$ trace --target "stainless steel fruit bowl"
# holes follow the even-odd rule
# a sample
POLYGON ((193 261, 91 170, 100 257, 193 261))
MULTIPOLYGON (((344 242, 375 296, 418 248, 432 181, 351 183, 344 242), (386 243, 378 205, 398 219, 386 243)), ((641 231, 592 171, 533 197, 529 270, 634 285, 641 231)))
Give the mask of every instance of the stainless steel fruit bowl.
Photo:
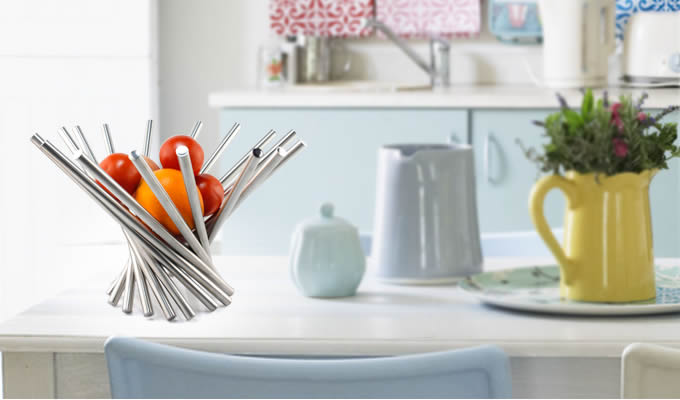
MULTIPOLYGON (((76 126, 74 137, 64 126, 58 131, 67 149, 66 154, 53 144, 36 133, 30 139, 47 157, 120 224, 129 249, 129 257, 119 276, 108 286, 109 303, 115 307, 121 303, 122 312, 133 314, 135 298, 139 299, 139 308, 145 317, 153 317, 157 307, 168 322, 177 319, 177 308, 186 321, 194 318, 199 307, 209 312, 230 305, 234 289, 220 275, 213 262, 210 250, 210 244, 231 214, 263 183, 306 145, 300 140, 290 145, 297 133, 291 130, 265 152, 264 148, 275 136, 276 132, 270 131, 262 138, 229 170, 220 178, 224 191, 224 198, 217 212, 205 219, 201 209, 190 154, 185 146, 177 147, 176 153, 190 205, 195 228, 191 229, 143 157, 148 156, 152 122, 148 121, 142 154, 134 150, 129 153, 130 160, 181 234, 176 237, 100 167, 80 127, 76 126)), ((212 171, 221 155, 240 130, 240 124, 235 123, 200 169, 200 173, 212 171)), ((108 124, 103 124, 103 132, 109 154, 113 153, 113 142, 108 124)), ((190 137, 196 138, 202 127, 200 120, 194 127, 190 137)))

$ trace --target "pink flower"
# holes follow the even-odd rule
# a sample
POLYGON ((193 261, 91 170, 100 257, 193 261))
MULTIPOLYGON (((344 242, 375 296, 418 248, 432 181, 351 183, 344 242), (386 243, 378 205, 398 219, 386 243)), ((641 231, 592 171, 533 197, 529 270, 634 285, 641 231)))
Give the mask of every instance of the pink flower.
POLYGON ((614 119, 613 122, 616 126, 617 127, 619 132, 622 133, 623 133, 624 127, 622 120, 618 117, 614 119))
POLYGON ((626 143, 623 139, 616 137, 612 139, 614 150, 615 155, 620 158, 622 158, 626 156, 628 152, 628 147, 626 143))
POLYGON ((620 116, 619 115, 618 111, 621 106, 622 106, 621 103, 615 103, 611 105, 612 118, 620 116))
POLYGON ((638 121, 642 122, 646 120, 647 118, 647 114, 643 112, 639 112, 637 116, 638 121))

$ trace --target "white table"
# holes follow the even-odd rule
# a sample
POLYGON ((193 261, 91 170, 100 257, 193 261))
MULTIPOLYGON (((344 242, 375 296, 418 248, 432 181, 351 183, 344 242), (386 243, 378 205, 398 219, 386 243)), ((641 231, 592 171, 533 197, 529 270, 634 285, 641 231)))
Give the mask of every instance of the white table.
MULTIPOLYGON (((219 352, 287 356, 351 356, 388 355, 452 349, 483 344, 498 344, 511 356, 514 392, 516 397, 619 397, 619 360, 622 349, 629 343, 639 341, 680 346, 680 316, 589 318, 524 314, 484 306, 452 286, 390 286, 376 282, 368 271, 357 297, 328 300, 306 298, 298 294, 289 279, 286 259, 276 257, 218 258, 216 262, 223 275, 237 290, 231 306, 210 314, 199 314, 193 321, 169 323, 161 319, 144 319, 137 310, 133 317, 107 305, 104 291, 116 271, 102 272, 96 283, 70 290, 0 324, 0 350, 3 354, 4 397, 107 397, 109 393, 103 347, 104 340, 111 335, 128 335, 190 348, 219 352)), ((546 264, 551 260, 489 259, 485 267, 492 269, 519 265, 546 264)), ((680 260, 662 260, 663 263, 680 263, 680 260)))

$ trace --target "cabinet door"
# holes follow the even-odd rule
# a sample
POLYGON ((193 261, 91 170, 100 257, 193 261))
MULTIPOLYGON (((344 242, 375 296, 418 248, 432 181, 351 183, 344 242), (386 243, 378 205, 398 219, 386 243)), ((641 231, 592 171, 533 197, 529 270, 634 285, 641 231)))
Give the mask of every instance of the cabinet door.
MULTIPOLYGON (((527 160, 517 142, 517 138, 526 146, 538 147, 547 140, 542 134, 542 129, 533 125, 532 120, 543 120, 550 110, 504 111, 484 111, 473 112, 472 125, 473 134, 472 141, 475 149, 480 226, 481 232, 505 232, 534 230, 528 211, 528 199, 530 191, 538 175, 536 166, 527 160)), ((650 185, 650 196, 655 256, 660 257, 680 257, 680 160, 674 159, 669 164, 669 170, 660 171, 650 185)), ((565 202, 562 193, 554 189, 547 196, 545 202, 545 215, 550 226, 554 228, 563 226, 563 219, 565 202)), ((675 115, 667 119, 677 121, 679 117, 675 115)))
MULTIPOLYGON (((539 175, 538 167, 527 159, 517 141, 521 141, 524 147, 533 147, 541 151, 540 145, 545 142, 541 129, 532 124, 532 120, 542 120, 549 114, 549 110, 479 110, 472 113, 472 141, 475 150, 480 227, 481 232, 499 232, 530 231, 534 229, 528 210, 528 198, 532 187, 539 175)), ((545 199, 545 212, 549 225, 554 228, 563 226, 562 219, 565 203, 562 194, 557 191, 551 191, 545 199)))
POLYGON ((232 255, 283 255, 288 253, 291 235, 296 224, 305 218, 318 217, 320 204, 327 201, 334 203, 336 214, 356 225, 363 232, 371 232, 373 224, 377 153, 379 146, 389 143, 444 143, 454 136, 465 141, 467 120, 466 111, 401 109, 226 109, 221 112, 221 124, 223 133, 235 122, 240 122, 244 128, 227 151, 216 176, 224 172, 262 136, 270 129, 276 129, 279 138, 290 129, 295 129, 298 135, 308 146, 261 186, 233 215, 224 225, 220 236, 223 252, 232 255))
MULTIPOLYGON (((669 162, 669 169, 660 171, 654 178, 650 186, 650 195, 654 248, 654 253, 656 257, 680 257, 680 160, 674 159, 669 162)), ((667 117, 662 121, 667 122, 680 122, 680 118, 677 113, 667 117)))

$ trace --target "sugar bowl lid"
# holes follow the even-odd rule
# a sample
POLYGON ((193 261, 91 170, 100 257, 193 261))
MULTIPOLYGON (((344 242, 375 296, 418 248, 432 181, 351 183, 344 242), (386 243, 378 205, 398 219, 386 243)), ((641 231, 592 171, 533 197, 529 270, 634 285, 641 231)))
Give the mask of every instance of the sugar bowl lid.
POLYGON ((301 233, 328 233, 335 231, 340 234, 345 233, 350 233, 357 234, 357 228, 342 218, 336 217, 334 214, 334 205, 329 202, 321 204, 320 211, 320 217, 316 217, 310 218, 301 222, 298 229, 301 233))

